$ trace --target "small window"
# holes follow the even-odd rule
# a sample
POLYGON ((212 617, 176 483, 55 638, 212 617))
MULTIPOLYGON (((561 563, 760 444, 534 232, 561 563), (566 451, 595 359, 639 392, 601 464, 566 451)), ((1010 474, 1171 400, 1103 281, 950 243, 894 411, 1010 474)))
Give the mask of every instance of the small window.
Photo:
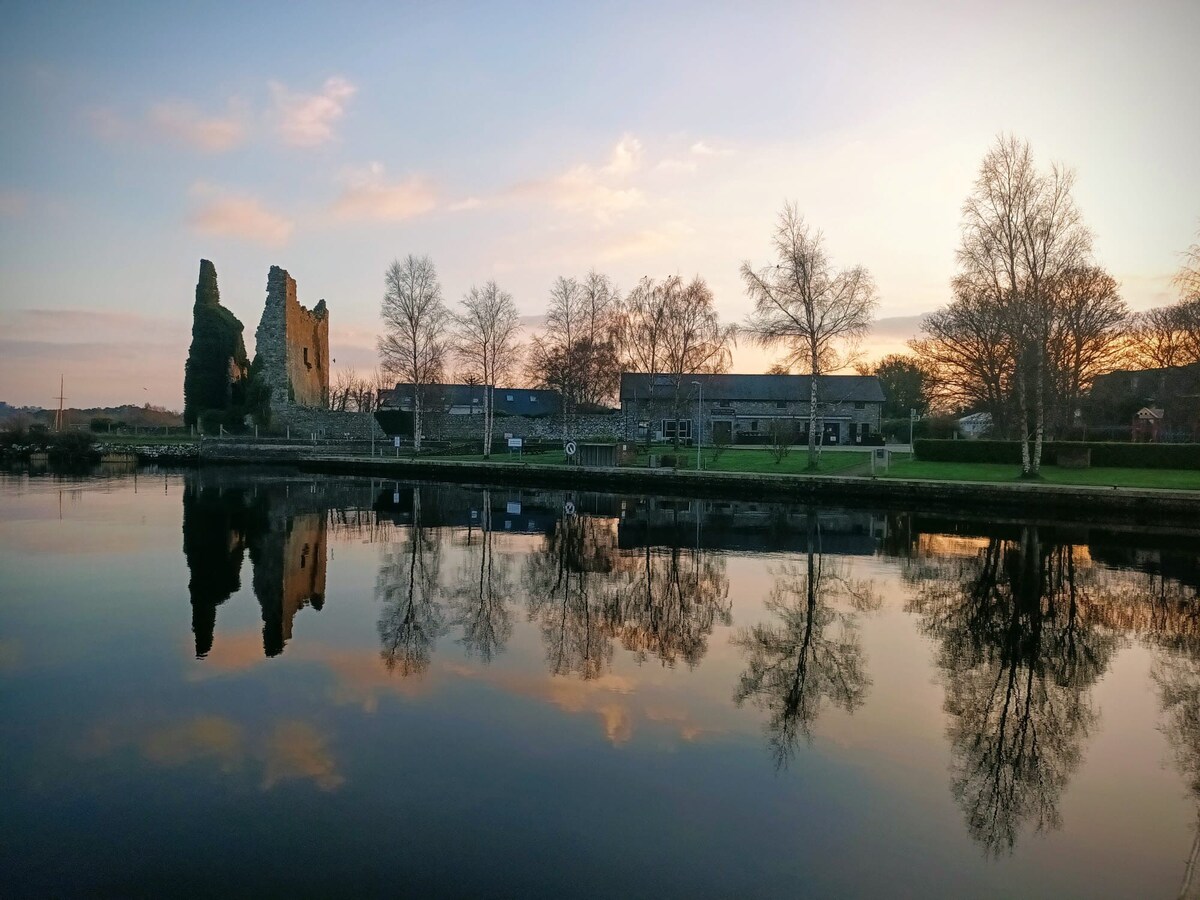
POLYGON ((531 394, 529 397, 530 402, 536 402, 537 400, 537 396, 531 394))
POLYGON ((751 420, 750 423, 749 428, 751 432, 758 432, 758 420, 751 420))
POLYGON ((870 432, 870 423, 862 423, 860 427, 861 436, 865 438, 869 436, 870 432))
POLYGON ((311 364, 309 360, 309 350, 306 346, 303 350, 303 361, 306 366, 311 368, 311 364))
POLYGON ((854 402, 854 409, 861 410, 865 409, 865 402, 861 401, 854 402))
POLYGON ((506 400, 510 402, 514 400, 514 398, 512 394, 507 394, 506 396, 506 400))

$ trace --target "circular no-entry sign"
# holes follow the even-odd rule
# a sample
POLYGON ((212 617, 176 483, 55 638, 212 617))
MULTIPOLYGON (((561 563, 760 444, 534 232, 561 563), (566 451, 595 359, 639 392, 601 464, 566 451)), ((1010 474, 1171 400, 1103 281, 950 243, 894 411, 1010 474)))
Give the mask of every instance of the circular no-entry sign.
POLYGON ((577 451, 577 446, 575 440, 571 440, 566 442, 565 447, 565 451, 566 455, 570 456, 574 456, 577 451))

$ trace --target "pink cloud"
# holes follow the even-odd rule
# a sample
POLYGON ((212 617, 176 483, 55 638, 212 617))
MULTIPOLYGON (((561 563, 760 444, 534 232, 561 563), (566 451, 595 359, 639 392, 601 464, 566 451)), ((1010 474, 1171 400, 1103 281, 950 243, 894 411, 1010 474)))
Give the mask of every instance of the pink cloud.
POLYGON ((294 227, 292 221, 265 208, 258 199, 250 196, 223 193, 205 185, 198 185, 193 188, 192 194, 205 198, 202 204, 189 218, 190 224, 198 233, 254 241, 270 247, 279 247, 286 243, 294 227))
POLYGON ((343 116, 346 103, 358 89, 346 79, 335 76, 327 79, 320 92, 313 94, 294 92, 279 82, 270 82, 269 86, 273 99, 280 135, 288 145, 302 147, 316 146, 334 139, 333 125, 343 116))
POLYGON ((228 116, 205 116, 192 105, 176 101, 154 104, 147 114, 148 121, 159 133, 192 147, 208 152, 225 152, 244 141, 246 131, 245 126, 235 108, 228 116))
POLYGON ((344 177, 346 185, 342 193, 333 204, 333 213, 340 220, 402 221, 431 211, 436 205, 436 192, 421 178, 413 176, 397 181, 387 180, 382 164, 374 163, 365 169, 350 171, 344 177))

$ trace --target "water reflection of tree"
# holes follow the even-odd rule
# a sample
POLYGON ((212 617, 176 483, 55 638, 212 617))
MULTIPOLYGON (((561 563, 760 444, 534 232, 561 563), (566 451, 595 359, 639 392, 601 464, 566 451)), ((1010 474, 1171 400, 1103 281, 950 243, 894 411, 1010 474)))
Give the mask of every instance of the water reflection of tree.
POLYGON ((423 526, 421 516, 421 491, 415 486, 412 490, 412 523, 403 533, 403 539, 385 546, 376 585, 376 597, 383 604, 378 626, 381 643, 381 656, 388 670, 403 676, 421 673, 428 668, 435 643, 444 630, 444 613, 441 606, 440 568, 441 547, 433 530, 423 526))
POLYGON ((610 527, 606 520, 584 516, 568 516, 557 521, 542 546, 528 555, 523 575, 527 598, 529 619, 537 623, 543 640, 548 668, 555 675, 575 674, 585 679, 597 678, 610 665, 613 653, 609 624, 611 620, 611 603, 606 591, 608 584, 603 572, 611 565, 596 553, 609 544, 600 539, 599 530, 610 527))
POLYGON ((587 679, 600 676, 612 662, 614 637, 641 661, 653 656, 672 666, 681 658, 689 667, 696 666, 707 650, 707 642, 716 624, 730 623, 730 605, 723 557, 669 541, 667 546, 647 546, 635 552, 619 552, 612 520, 588 516, 568 516, 558 521, 542 546, 528 557, 524 574, 529 616, 540 628, 550 671, 554 674, 575 674, 587 679))
POLYGON ((1107 668, 1118 641, 1115 633, 1093 619, 1089 580, 1080 573, 1071 546, 1041 545, 1036 527, 1026 527, 1019 541, 992 539, 974 555, 923 560, 908 570, 921 586, 909 609, 922 617, 922 630, 941 644, 938 659, 946 692, 945 709, 949 716, 948 733, 953 753, 952 792, 966 816, 969 831, 990 856, 1011 850, 1022 826, 1030 822, 1036 830, 1060 826, 1059 799, 1081 759, 1082 747, 1097 720, 1088 690, 1107 668))
POLYGON ((481 503, 482 518, 478 527, 470 526, 464 534, 467 557, 455 583, 447 593, 452 623, 462 629, 461 642, 469 655, 476 653, 487 664, 503 650, 512 632, 512 616, 509 604, 512 588, 509 577, 508 562, 503 556, 497 556, 491 520, 491 493, 484 491, 481 503))
MULTIPOLYGON (((698 548, 686 548, 673 541, 669 547, 651 547, 649 543, 637 553, 619 557, 614 567, 618 573, 613 600, 613 631, 625 648, 635 652, 640 662, 651 654, 672 667, 680 658, 691 668, 696 666, 707 652, 708 638, 717 624, 729 626, 731 607, 724 557, 698 548)), ((681 531, 673 530, 669 534, 678 535, 681 531)))
POLYGON ((820 529, 815 514, 809 516, 807 550, 804 563, 786 563, 773 571, 775 580, 764 606, 775 619, 739 631, 732 641, 746 656, 746 668, 741 675, 734 698, 738 706, 749 700, 770 714, 767 728, 769 745, 779 767, 788 764, 801 737, 810 740, 812 727, 827 703, 852 713, 862 705, 870 685, 859 632, 858 613, 877 607, 878 602, 868 583, 849 579, 843 561, 822 553, 820 529))
POLYGON ((1200 641, 1197 624, 1200 619, 1200 592, 1175 580, 1152 574, 1149 578, 1148 600, 1152 603, 1153 614, 1148 638, 1160 648, 1150 673, 1157 689, 1162 713, 1162 729, 1175 759, 1176 767, 1184 779, 1197 808, 1192 847, 1187 861, 1179 897, 1193 897, 1200 893, 1200 888, 1195 884, 1197 867, 1200 862, 1200 641))

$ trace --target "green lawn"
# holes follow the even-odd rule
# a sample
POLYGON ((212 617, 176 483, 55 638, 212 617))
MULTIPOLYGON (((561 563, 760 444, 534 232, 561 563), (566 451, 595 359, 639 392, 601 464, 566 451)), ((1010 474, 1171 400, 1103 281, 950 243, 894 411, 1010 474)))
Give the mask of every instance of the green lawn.
MULTIPOLYGON (((1044 466, 1041 471, 1044 483, 1061 484, 1190 490, 1200 490, 1200 470, 1178 470, 1115 468, 1066 469, 1053 466, 1044 466)), ((909 460, 898 461, 894 458, 889 472, 879 473, 881 477, 967 481, 1012 482, 1019 480, 1020 467, 1015 465, 980 463, 956 463, 909 460)))
MULTIPOLYGON (((777 463, 771 453, 765 448, 726 449, 717 459, 714 452, 706 449, 701 452, 704 470, 712 471, 762 474, 807 474, 807 448, 792 448, 787 456, 777 463)), ((865 452, 829 451, 820 455, 818 473, 829 474, 869 465, 869 454, 865 452)), ((677 453, 669 448, 652 448, 651 453, 660 457, 665 454, 675 455, 678 469, 696 470, 696 451, 683 448, 677 453)), ((647 452, 639 450, 638 465, 647 466, 647 452)))

